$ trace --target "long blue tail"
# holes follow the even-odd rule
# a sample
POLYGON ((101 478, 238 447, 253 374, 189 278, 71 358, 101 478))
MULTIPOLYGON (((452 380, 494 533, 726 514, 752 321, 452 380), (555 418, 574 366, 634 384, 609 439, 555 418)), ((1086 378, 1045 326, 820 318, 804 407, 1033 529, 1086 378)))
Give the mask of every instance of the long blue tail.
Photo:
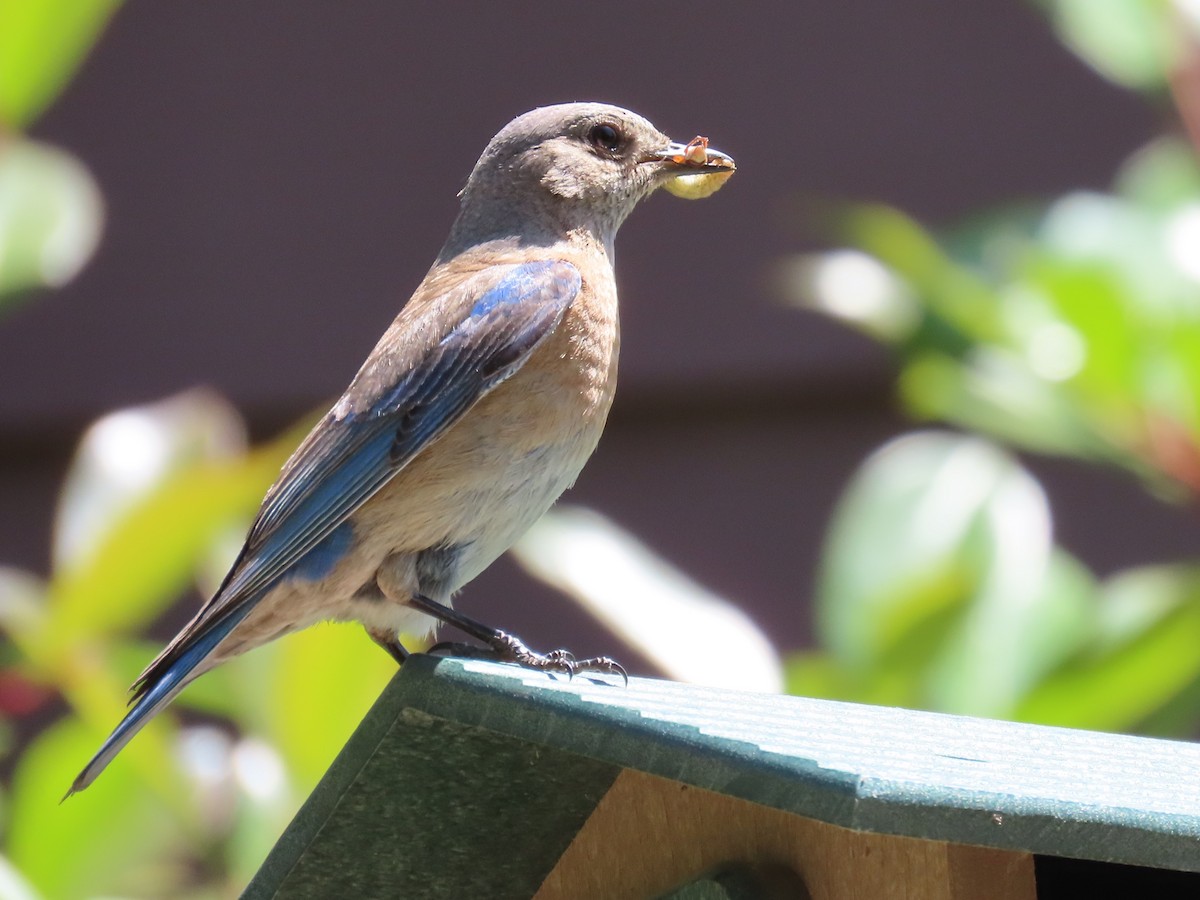
POLYGON ((192 646, 186 649, 158 680, 134 705, 75 779, 63 799, 89 786, 111 761, 148 721, 171 701, 187 683, 192 672, 241 621, 252 608, 252 604, 245 604, 241 609, 200 636, 192 646))

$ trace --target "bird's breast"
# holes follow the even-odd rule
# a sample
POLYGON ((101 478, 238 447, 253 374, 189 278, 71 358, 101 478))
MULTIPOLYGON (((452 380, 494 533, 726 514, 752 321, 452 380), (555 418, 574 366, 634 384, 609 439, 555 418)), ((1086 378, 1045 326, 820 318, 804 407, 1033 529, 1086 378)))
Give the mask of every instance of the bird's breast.
POLYGON ((390 543, 389 551, 449 545, 461 546, 455 589, 471 579, 503 552, 572 484, 598 442, 613 399, 619 349, 619 328, 616 294, 610 277, 591 282, 586 277, 579 293, 558 326, 512 376, 485 396, 457 423, 395 477, 357 516, 376 520, 368 529, 390 543))

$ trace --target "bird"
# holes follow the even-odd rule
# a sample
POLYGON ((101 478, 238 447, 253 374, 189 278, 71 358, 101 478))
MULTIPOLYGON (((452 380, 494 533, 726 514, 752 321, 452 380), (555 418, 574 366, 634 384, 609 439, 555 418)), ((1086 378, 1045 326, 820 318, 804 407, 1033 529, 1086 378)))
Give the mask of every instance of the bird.
POLYGON ((448 238, 427 273, 342 395, 298 446, 267 493, 239 554, 219 588, 134 682, 129 711, 72 783, 66 797, 87 787, 141 728, 195 678, 231 657, 322 620, 357 621, 401 665, 408 656, 399 634, 424 635, 447 623, 484 644, 481 653, 529 667, 564 673, 625 671, 609 656, 578 660, 564 649, 538 654, 509 633, 484 625, 451 608, 452 596, 514 543, 574 481, 596 446, 614 397, 620 340, 613 263, 616 231, 638 202, 662 186, 685 197, 709 194, 735 170, 734 161, 699 137, 686 144, 670 139, 642 116, 617 106, 590 102, 543 106, 514 118, 491 139, 466 181, 448 238))

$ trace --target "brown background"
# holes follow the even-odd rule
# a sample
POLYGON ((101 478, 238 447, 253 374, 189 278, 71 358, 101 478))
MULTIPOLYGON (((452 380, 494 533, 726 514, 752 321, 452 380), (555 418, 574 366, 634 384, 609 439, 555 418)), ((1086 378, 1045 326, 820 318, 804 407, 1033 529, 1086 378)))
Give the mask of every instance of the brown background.
MULTIPOLYGON (((807 605, 824 522, 846 477, 872 448, 907 426, 894 411, 886 354, 828 321, 784 307, 769 288, 770 266, 784 254, 811 247, 796 208, 806 195, 867 198, 898 204, 935 226, 990 204, 1107 185, 1116 166, 1161 126, 1138 98, 1110 86, 1061 48, 1033 10, 1013 0, 842 0, 753 4, 652 2, 490 4, 209 0, 190 4, 132 3, 122 10, 75 82, 34 133, 71 149, 91 166, 106 195, 110 219, 99 254, 76 282, 0 323, 0 561, 45 571, 51 504, 71 447, 86 421, 115 406, 151 400, 196 384, 212 385, 236 401, 260 438, 337 395, 427 267, 456 211, 455 194, 487 139, 514 114, 550 102, 592 98, 631 106, 680 139, 702 132, 739 160, 739 174, 719 196, 700 204, 658 196, 633 216, 617 242, 625 337, 621 391, 602 447, 568 499, 601 509, 711 587, 743 603, 786 649, 809 638, 807 605)), ((1183 512, 1162 509, 1118 475, 1033 460, 1050 491, 1062 541, 1100 571, 1194 553, 1200 530, 1183 512)), ((613 648, 583 616, 502 561, 465 591, 464 607, 541 645, 571 644, 584 654, 613 648)))

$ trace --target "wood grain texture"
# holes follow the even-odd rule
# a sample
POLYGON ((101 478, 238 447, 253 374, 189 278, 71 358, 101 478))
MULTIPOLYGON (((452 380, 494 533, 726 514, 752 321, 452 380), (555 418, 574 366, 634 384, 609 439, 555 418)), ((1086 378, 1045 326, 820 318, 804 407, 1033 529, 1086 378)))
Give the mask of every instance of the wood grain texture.
POLYGON ((656 897, 724 864, 734 862, 784 864, 801 874, 813 900, 916 900, 967 900, 984 896, 996 900, 1033 900, 1036 896, 1031 855, 888 835, 852 831, 627 768, 619 776, 536 894, 537 899, 656 897))

